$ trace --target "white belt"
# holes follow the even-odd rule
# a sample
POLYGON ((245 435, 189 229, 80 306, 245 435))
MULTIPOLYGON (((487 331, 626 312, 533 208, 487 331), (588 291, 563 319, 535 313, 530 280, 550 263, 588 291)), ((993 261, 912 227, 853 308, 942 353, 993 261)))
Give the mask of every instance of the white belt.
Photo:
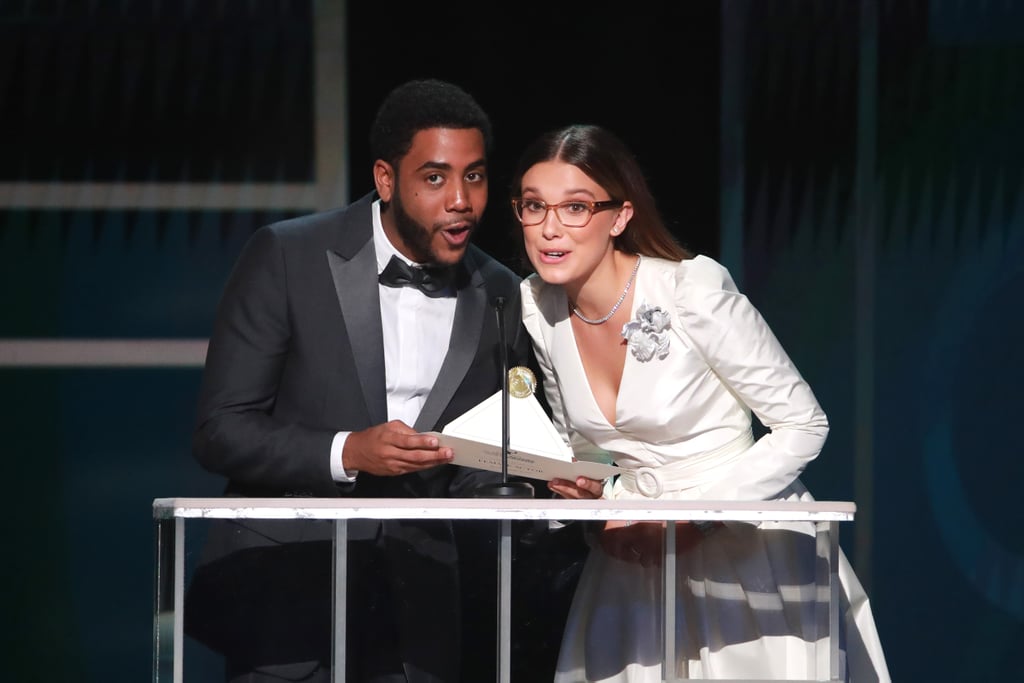
POLYGON ((699 485, 713 478, 710 474, 738 459, 754 442, 752 434, 748 431, 729 442, 713 450, 687 457, 681 460, 657 467, 641 467, 634 469, 624 469, 619 475, 619 481, 625 490, 643 495, 650 498, 656 498, 666 491, 682 490, 699 485))

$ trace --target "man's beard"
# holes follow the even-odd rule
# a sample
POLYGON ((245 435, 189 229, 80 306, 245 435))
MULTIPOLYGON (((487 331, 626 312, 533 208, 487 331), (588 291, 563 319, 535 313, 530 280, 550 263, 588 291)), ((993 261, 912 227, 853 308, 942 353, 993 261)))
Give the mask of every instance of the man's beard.
MULTIPOLYGON (((394 224, 399 236, 407 248, 411 250, 413 259, 417 263, 424 265, 449 265, 439 259, 432 246, 432 241, 435 231, 412 218, 404 209, 400 197, 399 187, 396 182, 389 209, 394 211, 394 224)), ((475 222, 471 227, 476 228, 475 222)))
POLYGON ((394 212, 394 223, 399 236, 406 247, 412 251, 412 258, 417 263, 428 265, 436 263, 437 259, 431 247, 432 232, 426 227, 416 221, 405 211, 396 189, 391 202, 391 208, 394 212))

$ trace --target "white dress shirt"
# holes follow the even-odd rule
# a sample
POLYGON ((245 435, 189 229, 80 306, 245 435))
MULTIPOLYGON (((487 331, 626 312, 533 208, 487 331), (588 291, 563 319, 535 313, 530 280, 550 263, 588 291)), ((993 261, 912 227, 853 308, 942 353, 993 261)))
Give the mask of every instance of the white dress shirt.
MULTIPOLYGON (((413 287, 390 287, 379 285, 380 302, 385 364, 388 420, 400 420, 410 426, 414 424, 435 382, 448 349, 456 307, 456 295, 432 298, 413 287)), ((385 235, 380 216, 380 199, 372 204, 373 239, 379 275, 393 255, 413 265, 420 265, 410 261, 398 252, 385 235)), ((342 460, 344 445, 350 432, 338 432, 333 439, 330 457, 332 477, 339 482, 353 482, 357 473, 345 471, 342 460)))

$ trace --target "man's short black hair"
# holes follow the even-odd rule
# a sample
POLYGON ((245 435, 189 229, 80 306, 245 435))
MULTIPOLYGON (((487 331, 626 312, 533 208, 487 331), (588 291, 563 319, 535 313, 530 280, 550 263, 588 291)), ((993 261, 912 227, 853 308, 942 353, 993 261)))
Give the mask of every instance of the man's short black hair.
POLYGON ((434 128, 467 129, 479 129, 483 135, 486 153, 490 153, 492 142, 491 124, 488 116, 473 97, 461 88, 451 83, 435 79, 411 80, 398 86, 388 94, 378 109, 370 134, 370 153, 374 160, 381 159, 396 167, 400 159, 406 155, 411 147, 413 138, 419 131, 434 128))

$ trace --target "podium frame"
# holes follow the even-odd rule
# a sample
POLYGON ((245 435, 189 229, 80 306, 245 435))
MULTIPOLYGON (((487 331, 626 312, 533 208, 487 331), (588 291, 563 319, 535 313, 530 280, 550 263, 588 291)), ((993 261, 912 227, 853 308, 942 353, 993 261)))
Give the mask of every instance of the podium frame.
MULTIPOLYGON (((498 564, 498 615, 497 682, 510 682, 511 546, 512 520, 593 521, 609 520, 674 521, 811 522, 815 527, 818 568, 816 573, 818 626, 827 632, 817 639, 816 681, 843 681, 839 666, 839 627, 838 524, 853 520, 856 507, 853 502, 707 501, 512 499, 339 498, 158 498, 153 501, 155 540, 153 683, 183 683, 183 633, 185 520, 193 519, 314 519, 335 521, 334 552, 334 615, 332 678, 345 671, 345 623, 346 600, 348 519, 437 519, 496 520, 501 522, 498 564)), ((675 525, 665 525, 664 590, 664 634, 674 634, 676 621, 675 580, 675 525)), ((675 638, 665 637, 663 663, 675 662, 675 638)), ((677 681, 673 666, 663 667, 664 681, 677 681)))

